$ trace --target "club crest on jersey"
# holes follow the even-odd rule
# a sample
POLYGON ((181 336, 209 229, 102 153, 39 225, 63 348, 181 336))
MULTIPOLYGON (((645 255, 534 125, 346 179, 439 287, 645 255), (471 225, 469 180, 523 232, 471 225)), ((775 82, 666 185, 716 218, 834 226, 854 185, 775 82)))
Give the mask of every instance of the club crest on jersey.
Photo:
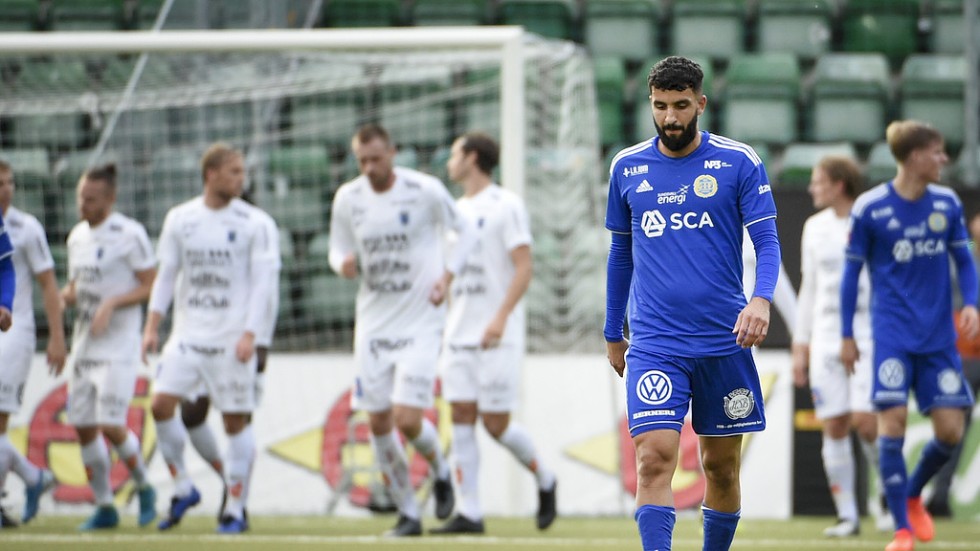
POLYGON ((236 232, 233 230, 229 230, 228 233, 228 241, 231 242, 235 242, 236 236, 236 232))
POLYGON ((480 217, 477 222, 477 227, 479 228, 483 228, 485 222, 485 218, 484 217, 480 217))
POLYGON ((724 399, 724 407, 725 413, 731 420, 743 419, 749 416, 755 408, 755 401, 753 392, 746 388, 739 388, 729 393, 724 399))
POLYGON ((99 247, 96 252, 96 258, 100 260, 101 260, 104 254, 104 249, 101 247, 99 247))
POLYGON ((638 381, 636 385, 636 395, 643 403, 655 406, 663 404, 671 397, 672 391, 672 384, 669 378, 664 372, 657 370, 652 370, 645 373, 638 381))
POLYGON ((708 198, 713 196, 717 193, 718 187, 717 181, 712 175, 700 175, 694 182, 693 186, 695 194, 699 197, 704 198, 708 198))
POLYGON ((906 375, 903 363, 898 358, 887 358, 879 366, 877 372, 878 379, 883 386, 890 389, 896 389, 901 388, 904 384, 906 375))
POLYGON ((628 177, 635 176, 643 174, 647 174, 649 169, 647 165, 640 165, 638 166, 624 167, 623 172, 624 177, 628 177))
POLYGON ((401 211, 400 214, 400 221, 402 225, 408 225, 409 221, 409 213, 406 211, 401 211))
POLYGON ((927 223, 929 228, 934 232, 941 232, 945 230, 948 224, 946 214, 939 212, 934 212, 929 215, 927 223))

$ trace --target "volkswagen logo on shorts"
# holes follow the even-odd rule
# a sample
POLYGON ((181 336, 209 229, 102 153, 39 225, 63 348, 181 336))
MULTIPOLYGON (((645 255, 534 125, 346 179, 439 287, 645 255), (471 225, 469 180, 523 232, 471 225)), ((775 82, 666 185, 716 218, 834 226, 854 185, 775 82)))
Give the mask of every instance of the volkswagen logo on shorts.
POLYGON ((938 387, 944 394, 951 395, 956 394, 960 391, 962 384, 962 380, 959 374, 953 368, 946 368, 941 371, 938 376, 938 387))
POLYGON ((665 403, 670 397, 672 393, 672 383, 664 372, 656 370, 645 372, 636 385, 636 393, 638 398, 646 404, 656 406, 665 403))
POLYGON ((883 386, 892 389, 897 389, 902 387, 905 381, 905 368, 901 361, 895 358, 888 358, 881 363, 878 368, 878 378, 883 386))

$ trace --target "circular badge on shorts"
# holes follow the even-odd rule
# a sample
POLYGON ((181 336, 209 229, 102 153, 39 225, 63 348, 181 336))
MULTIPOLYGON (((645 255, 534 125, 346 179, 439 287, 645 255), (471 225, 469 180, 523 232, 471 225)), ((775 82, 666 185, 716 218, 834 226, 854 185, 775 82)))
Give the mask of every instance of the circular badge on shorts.
POLYGON ((727 416, 733 420, 742 419, 748 417, 754 409, 755 402, 753 393, 748 389, 744 388, 740 388, 729 393, 724 399, 724 409, 727 416))
POLYGON ((697 196, 703 198, 708 198, 716 194, 718 187, 717 181, 712 175, 701 175, 694 181, 694 191, 697 196))
POLYGON ((896 389, 903 387, 905 380, 905 368, 901 361, 895 358, 887 358, 878 366, 878 379, 885 388, 896 389))
POLYGON ((636 396, 643 402, 649 405, 660 405, 666 402, 670 397, 672 393, 672 384, 668 376, 660 370, 653 370, 645 373, 639 380, 636 385, 636 396))
POLYGON ((948 224, 946 215, 941 212, 932 212, 928 218, 928 227, 934 232, 941 232, 945 230, 948 224))
POLYGON ((957 371, 951 368, 946 368, 939 373, 937 379, 939 390, 945 394, 951 395, 959 393, 962 387, 962 379, 957 371))

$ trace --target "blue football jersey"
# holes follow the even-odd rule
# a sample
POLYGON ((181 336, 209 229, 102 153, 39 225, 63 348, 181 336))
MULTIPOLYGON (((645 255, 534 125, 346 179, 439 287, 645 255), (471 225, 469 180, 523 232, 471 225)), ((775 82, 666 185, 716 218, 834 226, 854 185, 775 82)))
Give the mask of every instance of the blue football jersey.
POLYGON ((630 288, 628 312, 631 345, 643 350, 688 357, 727 355, 740 349, 731 330, 746 302, 742 287, 742 227, 777 216, 768 178, 761 160, 749 145, 703 131, 701 146, 683 158, 671 158, 658 151, 659 136, 620 151, 610 166, 610 184, 605 225, 612 232, 632 234, 633 275, 630 288))
POLYGON ((956 336, 953 321, 952 309, 949 250, 954 247, 969 247, 969 239, 963 216, 963 205, 952 189, 930 184, 921 198, 910 202, 896 194, 891 181, 877 186, 859 196, 852 209, 850 235, 846 253, 848 258, 864 262, 868 269, 871 283, 871 313, 873 334, 876 340, 904 350, 922 353, 935 351, 954 345, 956 336))

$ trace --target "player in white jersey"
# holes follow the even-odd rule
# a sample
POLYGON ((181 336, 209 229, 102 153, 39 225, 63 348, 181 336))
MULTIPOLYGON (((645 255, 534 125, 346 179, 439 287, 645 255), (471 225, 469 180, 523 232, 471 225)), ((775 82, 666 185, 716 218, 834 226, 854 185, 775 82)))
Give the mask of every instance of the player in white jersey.
MULTIPOLYGON (((54 476, 48 469, 40 469, 28 461, 12 444, 6 434, 10 414, 19 411, 23 392, 36 345, 36 331, 33 306, 33 279, 37 280, 41 289, 49 333, 46 355, 51 375, 59 375, 64 368, 66 347, 63 323, 63 311, 52 258, 44 230, 37 218, 12 206, 15 184, 12 166, 0 160, 0 211, 14 251, 11 257, 17 283, 14 294, 12 314, 16 322, 9 331, 0 333, 0 379, 5 383, 0 386, 0 495, 2 495, 7 472, 13 470, 25 484, 25 502, 22 521, 27 522, 36 515, 40 496, 54 485, 54 476)), ((0 528, 14 525, 0 507, 0 528)))
POLYGON ((360 128, 351 143, 361 174, 338 189, 332 207, 329 262, 334 271, 346 278, 362 277, 357 298, 354 351, 357 370, 351 406, 368 413, 373 450, 401 512, 397 525, 387 533, 392 536, 412 536, 421 534, 420 513, 409 478, 405 453, 395 433, 395 426, 427 460, 435 474, 436 517, 447 518, 455 505, 449 467, 441 451, 435 426, 423 416, 423 410, 432 404, 437 362, 446 313, 445 298, 454 275, 459 273, 477 237, 471 223, 461 214, 442 182, 432 176, 392 165, 396 150, 386 130, 371 123, 360 128), (451 257, 444 260, 443 241, 448 231, 455 231, 459 239, 451 257))
POLYGON ((141 304, 148 298, 155 271, 155 258, 144 227, 134 220, 112 210, 116 195, 116 167, 110 164, 85 171, 78 185, 77 200, 81 220, 68 235, 68 283, 61 292, 66 304, 74 306, 76 311, 69 365, 70 374, 67 414, 69 422, 75 426, 80 440, 82 458, 97 505, 96 511, 79 529, 86 530, 116 527, 119 522, 109 478, 110 458, 102 434, 112 442, 117 453, 130 470, 139 492, 140 510, 138 524, 143 527, 155 518, 155 492, 148 482, 138 439, 127 426, 127 412, 134 393, 140 349, 141 304))
POLYGON ((451 286, 449 312, 440 363, 443 394, 451 403, 453 425, 452 456, 456 469, 458 500, 456 516, 431 533, 484 533, 484 526, 478 491, 479 452, 474 429, 479 416, 490 434, 536 476, 539 491, 538 528, 543 529, 551 525, 556 515, 555 501, 556 483, 554 473, 543 464, 527 431, 509 417, 517 402, 525 338, 525 322, 522 298, 532 278, 531 235, 527 211, 521 198, 491 181, 499 159, 499 146, 488 134, 470 131, 454 141, 447 167, 449 178, 462 186, 464 194, 457 202, 458 209, 477 226, 478 243, 451 286))
MULTIPOLYGON (((861 276, 855 330, 862 355, 852 376, 845 370, 840 358, 840 288, 851 208, 859 192, 863 178, 860 167, 848 157, 829 156, 820 160, 813 169, 808 189, 815 208, 822 209, 807 220, 802 233, 801 254, 802 275, 797 322, 792 346, 794 381, 797 387, 810 386, 816 414, 823 426, 822 455, 825 471, 839 521, 824 531, 827 537, 844 537, 858 535, 860 526, 855 491, 855 466, 850 433, 852 427, 856 432, 869 465, 877 465, 876 422, 871 397, 871 365, 870 284, 866 273, 861 276)), ((890 515, 882 514, 877 491, 868 503, 881 530, 891 531, 890 515)))
POLYGON ((158 526, 162 531, 176 525, 188 508, 200 502, 200 495, 189 478, 182 455, 187 433, 181 421, 174 416, 181 400, 191 397, 203 381, 214 404, 222 413, 229 444, 224 460, 225 504, 217 530, 222 533, 241 533, 249 528, 244 518, 244 499, 255 454, 255 436, 246 419, 255 406, 256 338, 263 326, 274 274, 279 268, 279 259, 271 243, 272 237, 256 208, 239 199, 245 177, 243 154, 223 142, 211 145, 202 157, 203 195, 172 208, 166 216, 158 247, 159 273, 154 282, 143 339, 143 355, 159 346, 159 326, 172 301, 174 305, 174 326, 158 365, 152 406, 162 453, 177 485, 168 516, 158 526))

